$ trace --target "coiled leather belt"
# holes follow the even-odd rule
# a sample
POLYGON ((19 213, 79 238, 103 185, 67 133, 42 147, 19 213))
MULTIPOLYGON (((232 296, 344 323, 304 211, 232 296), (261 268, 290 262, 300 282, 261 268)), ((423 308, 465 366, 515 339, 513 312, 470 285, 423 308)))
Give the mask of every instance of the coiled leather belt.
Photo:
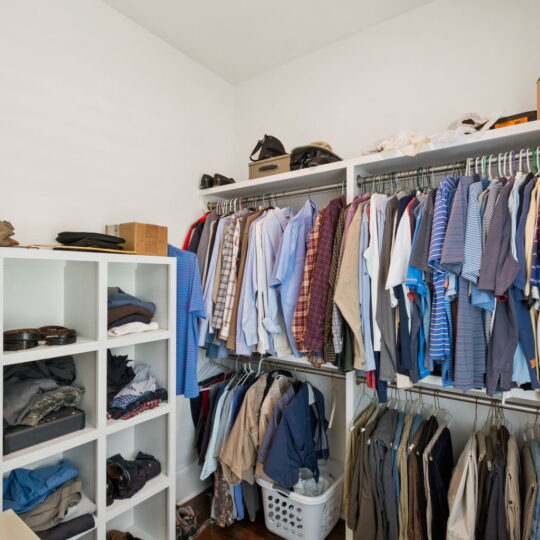
POLYGON ((56 345, 65 345, 75 343, 77 335, 75 329, 70 329, 60 326, 46 326, 35 329, 31 328, 25 329, 9 330, 4 332, 4 343, 3 347, 5 351, 13 351, 24 350, 37 347, 43 340, 47 346, 56 345))

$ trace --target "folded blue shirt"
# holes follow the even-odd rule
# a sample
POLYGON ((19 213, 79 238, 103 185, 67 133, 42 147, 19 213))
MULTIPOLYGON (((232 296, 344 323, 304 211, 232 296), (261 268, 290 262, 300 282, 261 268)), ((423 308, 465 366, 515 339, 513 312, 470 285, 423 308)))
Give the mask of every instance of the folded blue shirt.
POLYGON ((55 491, 57 487, 74 478, 78 475, 78 471, 67 460, 63 460, 55 465, 42 467, 35 469, 23 469, 25 468, 14 469, 7 477, 3 479, 3 510, 12 509, 15 513, 19 514, 30 510, 45 500, 46 497, 55 491))
POLYGON ((108 309, 116 308, 121 307, 125 305, 133 305, 149 311, 155 315, 156 307, 154 303, 141 300, 131 295, 126 293, 119 288, 118 287, 118 292, 108 294, 108 309))

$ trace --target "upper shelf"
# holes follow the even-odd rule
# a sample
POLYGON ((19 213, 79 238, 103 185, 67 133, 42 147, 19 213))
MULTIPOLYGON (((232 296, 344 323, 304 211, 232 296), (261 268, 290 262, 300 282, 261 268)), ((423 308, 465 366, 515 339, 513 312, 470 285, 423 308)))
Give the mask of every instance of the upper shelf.
POLYGON ((450 143, 429 143, 423 146, 421 151, 417 155, 412 157, 404 155, 399 151, 392 151, 364 156, 357 159, 350 160, 355 167, 355 172, 364 176, 410 169, 421 167, 443 165, 473 157, 500 153, 523 148, 537 147, 540 143, 540 121, 531 122, 462 136, 450 143))
POLYGON ((278 174, 256 179, 244 181, 199 191, 200 195, 208 201, 216 201, 223 199, 261 195, 281 190, 288 190, 314 188, 346 180, 347 161, 341 161, 326 165, 278 174))
POLYGON ((200 197, 206 202, 234 198, 254 196, 277 192, 319 187, 346 180, 348 169, 355 171, 352 178, 356 179, 356 173, 365 176, 429 166, 441 165, 471 157, 502 152, 540 145, 540 120, 522 124, 463 136, 450 143, 426 144, 416 156, 412 157, 404 155, 399 151, 393 151, 363 156, 313 168, 298 170, 251 180, 246 180, 231 184, 199 191, 200 197))

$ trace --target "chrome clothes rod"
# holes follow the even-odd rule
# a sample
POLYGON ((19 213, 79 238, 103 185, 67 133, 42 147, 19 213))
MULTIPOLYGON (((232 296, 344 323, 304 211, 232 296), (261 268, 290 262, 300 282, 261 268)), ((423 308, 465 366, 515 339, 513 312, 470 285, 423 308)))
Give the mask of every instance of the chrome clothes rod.
POLYGON ((301 189, 281 192, 249 197, 244 198, 244 197, 232 199, 225 199, 222 201, 212 202, 208 202, 207 207, 210 210, 215 210, 220 203, 225 207, 231 207, 231 203, 236 202, 240 209, 246 205, 252 203, 264 202, 266 201, 271 202, 275 199, 287 198, 304 195, 308 195, 338 190, 341 193, 345 188, 345 182, 340 182, 338 183, 310 188, 301 189))
MULTIPOLYGON (((423 396, 429 396, 444 399, 465 402, 477 405, 483 405, 488 407, 496 405, 505 409, 520 412, 532 414, 538 414, 540 411, 540 402, 537 404, 527 404, 508 402, 503 403, 501 399, 495 397, 483 396, 476 396, 454 392, 417 386, 413 386, 409 388, 397 388, 396 383, 389 383, 387 388, 392 389, 403 390, 407 392, 413 392, 423 396)), ((365 377, 357 376, 356 380, 357 384, 365 383, 365 377)))
POLYGON ((398 172, 383 173, 376 175, 363 177, 359 175, 357 177, 357 187, 365 187, 370 184, 376 184, 382 182, 396 181, 396 182, 408 179, 418 178, 420 180, 427 176, 431 177, 437 174, 454 173, 465 170, 467 164, 466 161, 462 161, 452 164, 445 165, 434 167, 422 167, 417 169, 398 172))
POLYGON ((492 166, 495 165, 495 169, 500 176, 505 176, 508 170, 508 176, 512 176, 517 170, 524 170, 522 166, 526 166, 527 170, 532 171, 531 166, 537 170, 540 166, 540 147, 530 149, 522 149, 518 152, 514 151, 503 153, 472 157, 458 162, 434 167, 426 166, 403 171, 382 173, 377 175, 367 176, 357 176, 357 186, 363 186, 367 184, 379 182, 384 182, 393 180, 398 181, 406 179, 415 178, 421 179, 427 176, 433 177, 435 174, 454 173, 464 170, 465 174, 481 173, 485 174, 487 171, 491 177, 492 166))
MULTIPOLYGON (((284 369, 300 373, 311 374, 330 377, 337 379, 345 379, 345 375, 336 369, 322 368, 316 368, 312 366, 304 365, 287 361, 283 361, 270 357, 262 357, 261 369, 265 367, 284 369)), ((237 361, 242 364, 249 364, 257 370, 261 359, 241 357, 229 357, 226 359, 231 362, 235 362, 237 361)))

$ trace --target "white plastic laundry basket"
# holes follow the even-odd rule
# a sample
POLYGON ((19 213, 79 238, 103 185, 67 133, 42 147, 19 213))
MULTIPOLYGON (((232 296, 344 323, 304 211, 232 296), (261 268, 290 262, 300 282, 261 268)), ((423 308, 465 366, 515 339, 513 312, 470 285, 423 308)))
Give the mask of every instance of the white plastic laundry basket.
POLYGON ((319 469, 331 475, 334 480, 331 486, 323 493, 316 497, 303 496, 292 492, 288 494, 278 489, 273 488, 272 484, 259 477, 256 482, 261 486, 264 509, 265 523, 268 530, 285 539, 323 540, 329 534, 336 524, 339 518, 342 500, 343 470, 343 464, 331 460, 319 469))

